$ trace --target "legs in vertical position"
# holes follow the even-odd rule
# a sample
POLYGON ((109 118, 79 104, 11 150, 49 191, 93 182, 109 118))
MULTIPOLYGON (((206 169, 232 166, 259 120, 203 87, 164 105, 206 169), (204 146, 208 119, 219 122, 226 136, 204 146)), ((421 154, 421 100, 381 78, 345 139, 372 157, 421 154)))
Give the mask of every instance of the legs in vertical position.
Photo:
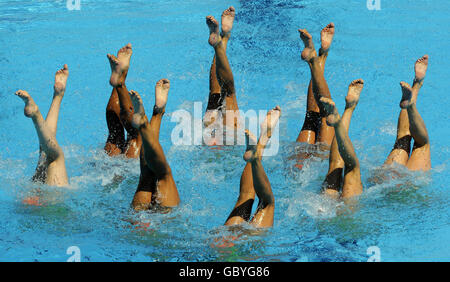
MULTIPOLYGON (((235 9, 231 7, 223 12, 222 17, 222 33, 219 32, 219 25, 216 19, 211 16, 206 16, 206 22, 210 30, 209 43, 215 50, 215 69, 218 85, 220 89, 221 96, 225 102, 225 111, 223 114, 223 120, 227 126, 235 128, 238 126, 238 118, 236 112, 238 109, 234 84, 234 80, 230 65, 226 53, 226 46, 229 38, 233 23, 235 14, 235 9), (234 115, 231 114, 230 121, 227 121, 226 112, 230 113, 234 111, 234 115)), ((214 91, 218 90, 217 84, 214 91)))
POLYGON ((339 194, 339 190, 342 184, 342 189, 341 198, 348 198, 362 193, 362 186, 359 162, 348 134, 348 130, 353 112, 359 100, 360 94, 363 88, 363 81, 360 79, 354 81, 350 84, 348 93, 346 99, 346 105, 344 113, 341 118, 334 103, 331 99, 321 97, 321 101, 327 114, 327 123, 335 128, 336 133, 331 146, 329 164, 329 170, 323 186, 325 193, 336 198, 339 194), (342 173, 345 174, 342 180, 342 173))
POLYGON ((300 37, 303 42, 305 47, 301 55, 302 59, 308 63, 311 73, 311 89, 320 112, 322 118, 320 123, 315 142, 331 145, 334 134, 333 127, 327 125, 325 121, 325 114, 322 106, 320 100, 321 97, 331 98, 331 95, 324 77, 324 68, 329 49, 334 35, 334 24, 330 23, 321 31, 322 47, 319 52, 319 56, 318 57, 314 46, 312 36, 304 29, 299 29, 300 37))
POLYGON ((162 79, 156 83, 155 92, 155 104, 150 122, 149 122, 144 109, 142 100, 139 94, 134 91, 129 91, 134 108, 134 113, 131 123, 133 127, 137 129, 142 137, 141 162, 141 175, 139 184, 133 200, 132 205, 135 210, 139 210, 148 209, 153 203, 163 207, 174 207, 178 205, 180 200, 174 179, 173 178, 171 169, 166 159, 162 148, 159 142, 159 134, 162 118, 165 112, 165 108, 167 101, 170 84, 169 80, 162 79))
POLYGON ((65 164, 64 154, 56 139, 56 134, 60 105, 65 92, 66 84, 69 73, 67 65, 63 65, 65 66, 55 74, 55 79, 53 100, 46 119, 44 119, 38 107, 30 95, 26 91, 20 90, 14 93, 24 101, 25 105, 24 112, 25 116, 31 118, 35 127, 38 136, 40 149, 40 157, 38 166, 32 180, 45 183, 52 186, 68 186, 68 179, 65 164))
POLYGON ((408 114, 406 109, 401 109, 398 119, 396 140, 393 148, 391 152, 385 162, 385 165, 389 165, 395 162, 396 163, 406 166, 409 156, 411 149, 410 142, 411 144, 411 135, 409 127, 409 121, 408 114))
POLYGON ((428 170, 431 168, 430 151, 430 147, 428 133, 425 124, 416 107, 417 98, 419 91, 423 84, 428 65, 428 56, 426 55, 416 61, 415 66, 415 76, 412 88, 405 82, 400 83, 402 91, 402 98, 400 104, 401 109, 398 121, 397 132, 397 138, 393 149, 384 164, 389 165, 395 162, 399 164, 404 165, 411 170, 428 170), (414 138, 414 145, 411 153, 411 139, 414 138))
POLYGON ((124 128, 121 122, 120 117, 120 109, 119 100, 116 88, 113 88, 106 110, 106 119, 109 133, 104 149, 109 156, 115 156, 121 154, 124 150, 126 145, 124 128))
POLYGON ((265 121, 261 124, 261 134, 258 142, 254 135, 247 130, 245 133, 246 137, 247 147, 246 151, 244 155, 244 159, 247 163, 244 169, 241 179, 240 195, 234 208, 226 221, 225 225, 234 225, 239 224, 245 221, 249 221, 255 194, 258 196, 259 201, 257 209, 250 223, 257 227, 272 227, 275 206, 275 202, 270 183, 261 162, 263 152, 271 137, 272 131, 277 124, 282 110, 277 106, 267 114, 265 121))
MULTIPOLYGON (((321 116, 316 97, 313 92, 313 83, 311 78, 308 88, 307 101, 307 106, 304 124, 296 141, 304 143, 313 144, 317 142, 326 142, 329 132, 329 128, 326 123, 325 118, 321 116)), ((326 61, 334 34, 334 24, 331 23, 321 30, 321 46, 318 58, 323 72, 324 70, 326 61)), ((308 46, 313 49, 312 41, 309 41, 308 36, 305 36, 308 46)))
POLYGON ((109 132, 109 134, 105 149, 109 155, 116 155, 122 153, 129 158, 136 158, 138 157, 142 141, 137 130, 131 126, 131 120, 134 112, 133 107, 125 82, 129 67, 132 50, 131 44, 128 44, 119 50, 117 56, 109 54, 107 56, 109 60, 112 72, 110 79, 110 83, 113 88, 111 96, 107 108, 106 115, 109 132), (125 141, 124 128, 127 132, 127 138, 125 141))
MULTIPOLYGON (((210 88, 208 104, 204 118, 204 124, 206 127, 213 123, 217 120, 218 116, 217 115, 222 112, 226 97, 222 95, 221 87, 218 80, 216 72, 216 55, 214 55, 212 64, 210 70, 210 75, 209 84, 210 88)), ((234 21, 235 11, 232 6, 223 12, 222 17, 222 26, 221 35, 225 50, 226 50, 229 39, 230 39, 233 22, 234 21)))
POLYGON ((416 61, 415 68, 415 77, 412 89, 407 83, 403 82, 401 84, 403 94, 400 106, 402 109, 406 109, 409 121, 409 127, 414 143, 410 157, 406 165, 409 170, 421 170, 426 171, 432 168, 431 167, 430 146, 428 133, 424 122, 417 109, 416 104, 419 91, 423 84, 423 81, 425 77, 428 65, 428 56, 426 55, 416 61))

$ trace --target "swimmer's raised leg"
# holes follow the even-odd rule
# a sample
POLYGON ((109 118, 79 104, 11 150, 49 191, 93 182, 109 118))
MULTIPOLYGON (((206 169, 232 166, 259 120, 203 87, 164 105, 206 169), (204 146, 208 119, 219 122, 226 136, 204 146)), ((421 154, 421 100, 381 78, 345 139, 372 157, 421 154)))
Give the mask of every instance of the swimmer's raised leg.
POLYGON ((398 119, 396 140, 393 148, 386 160, 384 165, 389 165, 395 162, 396 163, 406 166, 409 156, 411 149, 411 135, 409 127, 409 120, 408 115, 406 109, 401 109, 398 119))
POLYGON ((152 200, 156 201, 161 207, 174 207, 178 205, 180 200, 171 169, 166 159, 162 148, 159 142, 159 132, 161 121, 165 111, 170 83, 168 79, 163 79, 157 82, 155 89, 155 104, 152 117, 149 123, 144 109, 142 100, 139 94, 135 91, 130 91, 130 95, 134 106, 134 113, 132 121, 132 126, 139 130, 142 137, 141 162, 141 179, 145 178, 154 179, 154 183, 139 183, 142 185, 154 186, 155 190, 150 200, 149 194, 152 187, 138 187, 132 203, 134 209, 139 210, 150 205, 152 200), (142 170, 142 162, 144 162, 144 167, 149 170, 142 170), (149 171, 152 175, 146 175, 149 171))
MULTIPOLYGON (((334 198, 338 198, 343 184, 343 176, 345 165, 345 163, 340 154, 336 138, 334 136, 330 151, 329 160, 329 169, 325 180, 323 184, 324 193, 334 198)), ((352 82, 349 86, 347 95, 345 99, 346 103, 345 110, 341 118, 341 123, 348 133, 352 115, 359 101, 360 95, 363 88, 363 81, 360 79, 352 82)))
MULTIPOLYGON (((313 92, 312 83, 311 79, 308 87, 307 102, 307 106, 304 124, 298 137, 296 141, 304 143, 312 144, 316 143, 316 137, 319 137, 319 129, 323 127, 322 132, 328 130, 325 119, 320 116, 320 110, 313 92)), ((328 57, 328 52, 330 48, 334 34, 334 24, 330 23, 322 30, 321 35, 321 47, 319 51, 319 57, 322 68, 324 70, 327 57, 328 57)), ((309 36, 305 33, 304 38, 306 42, 305 46, 311 46, 309 48, 314 48, 309 36)), ((324 134, 320 135, 324 137, 324 134)))
POLYGON ((276 106, 273 110, 269 111, 261 126, 261 134, 256 146, 254 144, 256 139, 248 130, 246 134, 247 149, 244 155, 244 160, 251 163, 254 188, 259 200, 256 212, 251 222, 251 224, 257 227, 269 227, 273 226, 273 222, 275 205, 275 201, 269 180, 265 172, 261 162, 263 152, 271 137, 273 129, 276 127, 281 114, 281 110, 279 106, 276 106))
POLYGON ((414 139, 414 145, 409 159, 406 166, 411 170, 423 170, 425 171, 431 169, 430 145, 428 133, 424 122, 417 109, 416 104, 418 94, 420 89, 423 84, 423 81, 425 77, 428 65, 428 56, 426 55, 416 61, 415 68, 415 77, 412 89, 406 82, 401 82, 402 91, 403 93, 400 107, 407 110, 409 121, 409 126, 412 138, 414 139))
POLYGON ((263 152, 272 135, 272 131, 277 124, 282 110, 277 106, 267 114, 265 121, 261 124, 261 134, 258 142, 255 136, 247 130, 245 131, 247 147, 246 151, 244 155, 244 159, 247 163, 241 178, 241 186, 239 199, 228 219, 225 225, 236 225, 249 220, 250 215, 255 194, 255 191, 259 199, 257 210, 253 218, 250 222, 254 226, 263 228, 272 226, 274 213, 275 203, 270 183, 265 172, 261 162, 263 152))
POLYGON ((55 75, 55 79, 53 99, 49 110, 46 119, 46 124, 51 131, 56 137, 57 125, 59 114, 60 107, 65 91, 69 72, 67 64, 65 64, 62 69, 58 70, 55 75))
POLYGON ((251 216, 251 213, 255 197, 255 191, 253 181, 252 170, 252 166, 249 161, 245 166, 242 174, 240 180, 240 190, 238 199, 232 211, 224 224, 227 226, 237 225, 250 220, 251 216))
POLYGON ((106 108, 106 118, 108 130, 108 137, 104 149, 106 153, 110 156, 114 156, 118 155, 122 153, 126 146, 125 135, 125 131, 120 119, 120 107, 118 94, 116 88, 113 88, 111 95, 106 108))
MULTIPOLYGON (((320 110, 321 116, 323 117, 325 116, 325 112, 320 102, 320 98, 324 97, 327 98, 331 98, 331 95, 328 86, 324 77, 324 59, 317 56, 314 46, 312 36, 304 29, 299 29, 300 37, 303 42, 305 47, 301 55, 302 59, 306 61, 310 67, 311 74, 312 80, 312 90, 314 94, 315 99, 320 110)), ((316 136, 316 142, 323 143, 330 145, 334 136, 334 132, 333 128, 322 122, 319 131, 318 136, 316 136)), ((334 34, 334 24, 332 30, 334 34)), ((328 52, 324 52, 325 55, 328 52)))
POLYGON ((354 80, 349 87, 349 92, 346 98, 346 109, 343 116, 341 118, 333 101, 327 98, 320 98, 328 115, 327 118, 327 123, 335 128, 336 136, 335 134, 336 143, 340 156, 344 163, 344 177, 341 198, 349 198, 358 195, 362 193, 362 186, 359 161, 356 155, 354 148, 348 135, 348 130, 352 114, 359 100, 360 93, 363 87, 363 80, 354 80))
MULTIPOLYGON (((221 94, 225 101, 225 110, 230 113, 234 113, 230 118, 228 122, 225 114, 224 121, 228 126, 236 128, 238 125, 238 120, 236 112, 238 109, 233 76, 229 62, 226 53, 226 40, 224 40, 219 32, 219 25, 216 19, 211 16, 206 16, 206 22, 210 31, 209 44, 215 49, 216 65, 216 72, 217 80, 221 89, 221 94)), ((231 29, 230 22, 232 23, 235 15, 235 11, 233 7, 228 8, 230 9, 225 10, 222 17, 222 21, 226 23, 227 28, 231 29)))
POLYGON ((64 186, 68 185, 68 179, 65 165, 64 154, 58 143, 52 130, 46 123, 35 102, 27 92, 19 89, 15 94, 23 100, 25 104, 24 112, 25 116, 31 118, 35 127, 39 140, 40 148, 45 155, 45 169, 43 170, 44 174, 33 177, 33 181, 40 181, 52 186, 64 186))
MULTIPOLYGON (((205 115, 203 120, 204 122, 204 126, 207 127, 216 121, 219 113, 222 109, 223 104, 225 101, 225 97, 221 93, 221 88, 219 82, 217 78, 216 69, 216 55, 214 55, 212 64, 210 70, 210 83, 209 81, 210 90, 208 103, 205 115)), ((222 17, 222 26, 221 35, 224 46, 226 51, 229 38, 230 38, 235 15, 235 11, 232 6, 223 12, 222 17)))
MULTIPOLYGON (((125 82, 129 67, 132 51, 132 47, 130 43, 118 50, 117 56, 109 54, 107 56, 110 62, 111 69, 112 73, 110 79, 110 84, 114 88, 111 97, 117 93, 118 102, 120 110, 119 115, 121 124, 127 132, 127 139, 122 148, 127 158, 138 158, 139 153, 142 142, 137 130, 131 126, 131 120, 133 116, 133 107, 125 82)), ((113 130, 110 134, 109 141, 111 136, 117 132, 119 144, 110 143, 120 147, 121 132, 118 125, 112 125, 108 126, 113 130)), ((111 154, 113 155, 118 152, 111 144, 111 154)), ((109 121, 115 122, 114 118, 110 118, 109 121)), ((107 122, 108 120, 108 109, 107 111, 107 122)), ((117 104, 117 100, 112 102, 117 104)))

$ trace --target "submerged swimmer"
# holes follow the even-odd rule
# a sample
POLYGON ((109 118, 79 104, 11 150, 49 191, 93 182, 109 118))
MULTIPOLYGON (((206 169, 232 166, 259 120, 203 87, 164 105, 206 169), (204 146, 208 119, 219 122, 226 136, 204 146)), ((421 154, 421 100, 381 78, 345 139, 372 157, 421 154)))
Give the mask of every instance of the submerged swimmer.
POLYGON ((359 101, 360 96, 364 83, 361 78, 352 82, 349 86, 348 93, 345 99, 346 103, 345 109, 342 118, 339 114, 334 102, 331 99, 323 97, 320 100, 327 114, 326 122, 330 125, 334 127, 335 133, 330 150, 329 161, 329 169, 323 185, 324 193, 335 198, 347 199, 361 194, 363 190, 360 169, 360 165, 353 146, 348 134, 351 118, 354 110, 359 101))
POLYGON ((305 30, 299 30, 301 38, 305 45, 305 48, 301 55, 303 60, 307 62, 310 68, 311 78, 308 88, 307 101, 307 106, 304 124, 298 136, 296 141, 309 144, 324 143, 330 146, 334 136, 333 127, 327 126, 325 113, 320 101, 319 92, 322 94, 322 97, 331 98, 324 76, 325 65, 333 38, 335 30, 335 24, 331 23, 321 30, 321 47, 319 50, 319 56, 317 56, 313 43, 311 35, 305 30))
MULTIPOLYGON (((296 141, 302 143, 312 145, 323 145, 318 147, 312 147, 313 151, 325 147, 325 151, 328 151, 332 142, 334 135, 334 129, 326 123, 326 114, 323 106, 320 101, 320 97, 331 98, 327 83, 324 76, 325 65, 333 38, 335 31, 335 27, 332 22, 322 29, 321 34, 321 46, 318 56, 315 50, 312 37, 305 29, 299 29, 300 37, 303 42, 305 47, 301 54, 301 58, 308 63, 310 69, 311 77, 308 88, 307 101, 307 105, 304 123, 296 141)), ((311 152, 302 152, 296 156, 298 162, 295 166, 301 169, 303 166, 303 161, 311 156, 311 152)))
MULTIPOLYGON (((231 6, 222 13, 221 22, 222 20, 221 30, 219 33, 219 24, 213 16, 206 16, 206 22, 210 31, 208 43, 213 47, 215 52, 210 71, 210 89, 208 105, 206 111, 203 121, 205 127, 216 126, 222 127, 222 124, 214 124, 221 120, 226 127, 234 129, 238 127, 239 110, 237 103, 233 74, 226 53, 227 45, 230 38, 235 15, 235 9, 231 6)), ((218 136, 214 137, 213 133, 213 138, 206 144, 216 144, 218 136)))
POLYGON ((38 136, 40 152, 37 168, 32 180, 36 182, 41 182, 51 186, 68 186, 68 178, 66 170, 64 154, 56 139, 57 124, 61 102, 65 92, 67 79, 69 74, 68 66, 65 64, 62 69, 57 71, 55 75, 55 79, 53 99, 45 121, 37 105, 29 94, 23 90, 19 90, 14 94, 21 98, 25 103, 24 113, 26 117, 31 118, 34 124, 38 136))
POLYGON ((430 146, 428 133, 424 122, 417 109, 416 104, 419 91, 423 84, 428 65, 428 55, 426 55, 416 61, 415 66, 415 76, 412 87, 404 81, 400 83, 402 91, 402 98, 400 104, 401 111, 398 120, 397 131, 397 135, 394 147, 384 164, 386 166, 396 163, 403 165, 410 170, 415 171, 419 170, 426 171, 431 169, 430 146), (411 153, 411 139, 414 139, 414 144, 411 153))
POLYGON ((247 147, 243 158, 247 163, 243 171, 240 182, 240 190, 239 197, 231 213, 225 223, 226 226, 238 225, 249 220, 253 226, 263 228, 272 226, 274 216, 275 202, 270 183, 261 162, 263 152, 272 135, 272 132, 277 124, 282 111, 278 106, 269 111, 261 126, 261 133, 258 142, 255 136, 247 130, 245 132, 247 147), (257 209, 252 219, 250 219, 253 204, 255 197, 255 191, 259 201, 257 209))
POLYGON ((168 208, 177 206, 180 201, 179 196, 175 182, 173 178, 171 169, 167 161, 159 140, 160 128, 168 97, 168 93, 170 88, 170 83, 168 79, 161 79, 156 83, 155 92, 155 103, 150 121, 146 116, 141 96, 135 91, 130 91, 129 94, 134 107, 134 113, 131 120, 131 124, 139 133, 142 137, 142 147, 140 153, 140 169, 141 171, 139 183, 132 202, 132 207, 137 211, 146 210, 157 207, 168 208))
POLYGON ((320 115, 320 123, 317 118, 315 123, 320 125, 318 137, 313 130, 302 130, 297 141, 302 142, 313 142, 313 137, 315 137, 315 141, 331 145, 329 157, 329 169, 323 185, 324 193, 336 198, 340 197, 344 199, 361 194, 363 189, 361 179, 359 162, 348 134, 351 117, 358 102, 364 83, 361 79, 353 81, 349 87, 346 99, 346 108, 341 118, 333 101, 326 81, 324 77, 324 67, 328 52, 334 33, 334 24, 330 23, 321 32, 322 46, 317 57, 312 38, 306 29, 299 29, 300 37, 303 42, 305 47, 301 55, 302 59, 307 62, 310 68, 312 77, 310 85, 312 92, 308 91, 308 101, 311 106, 317 106, 309 109, 315 109, 315 115, 319 119, 318 108, 320 115), (318 104, 314 105, 314 100, 318 104), (313 94, 313 100, 311 94, 313 94))
POLYGON ((113 156, 123 154, 128 158, 138 158, 142 142, 141 138, 137 130, 131 125, 131 121, 134 111, 133 107, 125 82, 130 64, 130 60, 132 53, 132 47, 130 43, 118 50, 117 56, 109 54, 107 56, 109 60, 112 72, 109 83, 113 88, 106 110, 106 118, 109 134, 104 149, 108 155, 113 156), (124 129, 127 133, 127 138, 125 139, 124 129))

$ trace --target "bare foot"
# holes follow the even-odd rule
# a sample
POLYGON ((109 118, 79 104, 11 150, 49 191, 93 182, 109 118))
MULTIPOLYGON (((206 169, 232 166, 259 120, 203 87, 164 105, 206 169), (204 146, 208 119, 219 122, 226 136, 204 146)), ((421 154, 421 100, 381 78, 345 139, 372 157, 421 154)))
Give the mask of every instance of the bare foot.
POLYGON ((132 53, 132 47, 129 42, 127 45, 121 48, 118 52, 117 57, 111 54, 107 54, 108 59, 109 59, 112 72, 110 79, 111 86, 116 87, 123 84, 125 81, 125 75, 129 68, 130 60, 132 53))
POLYGON ((55 80, 54 89, 55 95, 64 95, 65 90, 66 86, 67 79, 69 74, 69 72, 67 64, 64 64, 63 68, 57 71, 55 75, 55 80))
POLYGON ((327 115, 327 124, 330 126, 335 126, 341 119, 337 109, 333 100, 323 97, 321 99, 320 97, 321 104, 322 103, 327 115))
POLYGON ((235 8, 232 6, 229 7, 229 8, 225 10, 222 14, 221 21, 221 25, 222 29, 221 36, 229 36, 232 29, 233 24, 235 16, 235 8))
POLYGON ((281 115, 281 109, 278 105, 276 107, 269 111, 265 119, 261 125, 261 131, 260 138, 258 144, 264 147, 267 145, 267 144, 272 135, 272 131, 275 127, 276 126, 281 115))
POLYGON ((415 102, 413 98, 413 92, 411 87, 408 83, 404 82, 400 82, 400 84, 402 91, 402 98, 400 103, 400 107, 403 109, 405 109, 415 104, 415 102))
POLYGON ((216 19, 212 16, 207 16, 206 18, 206 22, 209 28, 210 32, 210 34, 208 42, 211 46, 215 47, 221 41, 221 37, 219 33, 219 25, 216 19))
POLYGON ((131 98, 134 110, 134 112, 131 123, 134 128, 138 129, 142 126, 147 122, 147 118, 145 112, 142 99, 138 92, 132 90, 128 92, 131 98))
POLYGON ((256 143, 256 138, 247 129, 245 133, 246 135, 247 149, 244 155, 244 160, 249 161, 254 160, 258 158, 261 159, 263 151, 271 138, 273 129, 275 128, 278 122, 281 115, 281 107, 277 106, 268 112, 265 119, 261 124, 261 131, 259 140, 256 143))
POLYGON ((34 101, 28 93, 29 92, 27 92, 23 90, 18 90, 18 91, 14 93, 23 100, 25 104, 24 113, 25 116, 31 118, 37 114, 39 110, 38 107, 34 101))
POLYGON ((301 58, 309 63, 315 56, 316 58, 317 54, 315 50, 313 42, 312 37, 308 32, 306 29, 299 29, 300 37, 303 42, 305 46, 305 47, 301 54, 301 58))
POLYGON ((321 48, 319 51, 319 52, 321 55, 326 53, 328 52, 332 42, 335 31, 335 28, 334 23, 331 23, 326 26, 326 27, 322 29, 321 34, 321 48))
POLYGON ((418 59, 415 64, 415 81, 421 83, 422 83, 425 77, 428 65, 428 59, 429 59, 428 55, 424 55, 424 56, 418 59))
POLYGON ((348 89, 348 93, 345 99, 346 103, 346 109, 349 108, 355 108, 359 101, 361 91, 362 91, 364 85, 364 81, 362 79, 358 79, 353 81, 352 81, 348 89))
POLYGON ((156 83, 155 90, 155 105, 154 109, 158 111, 159 112, 163 112, 165 108, 167 102, 169 89, 170 89, 170 81, 167 79, 161 79, 156 83))

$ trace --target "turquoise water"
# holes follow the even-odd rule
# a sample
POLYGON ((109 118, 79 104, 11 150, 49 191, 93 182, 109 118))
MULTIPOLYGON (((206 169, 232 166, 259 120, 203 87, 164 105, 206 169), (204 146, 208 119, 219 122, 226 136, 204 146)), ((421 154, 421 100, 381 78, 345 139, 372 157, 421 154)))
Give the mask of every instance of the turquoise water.
POLYGON ((367 247, 378 246, 382 261, 450 261, 450 194, 447 189, 449 157, 448 102, 448 29, 450 8, 447 1, 381 1, 381 11, 368 11, 365 1, 179 1, 103 1, 81 0, 81 11, 68 11, 64 1, 0 1, 0 78, 3 83, 0 89, 0 147, 0 261, 67 261, 66 249, 72 246, 79 246, 83 261, 367 261, 367 247), (235 203, 239 189, 239 178, 244 166, 242 158, 243 147, 214 150, 200 146, 173 146, 169 137, 176 123, 170 121, 171 113, 182 108, 193 113, 193 103, 200 100, 206 108, 209 69, 214 51, 207 45, 208 31, 204 19, 209 13, 217 17, 230 5, 236 6, 237 14, 228 53, 234 73, 239 105, 242 110, 265 110, 278 104, 284 109, 280 125, 281 148, 278 155, 264 159, 263 163, 272 184, 276 201, 274 228, 256 235, 248 226, 231 248, 212 247, 216 239, 234 233, 221 227, 235 203), (336 34, 327 64, 326 75, 332 95, 339 109, 343 110, 347 86, 353 79, 362 78, 367 82, 351 125, 350 134, 361 162, 365 191, 354 211, 337 215, 345 207, 320 195, 319 190, 328 166, 327 160, 309 159, 300 172, 290 157, 302 147, 294 143, 304 119, 307 87, 310 77, 307 65, 300 60, 301 43, 296 29, 306 27, 319 43, 318 33, 330 20, 336 24, 336 34), (110 71, 105 53, 115 52, 129 41, 133 44, 134 52, 126 85, 142 94, 147 108, 152 107, 154 82, 165 76, 171 80, 170 96, 160 140, 172 167, 182 201, 181 205, 170 214, 131 213, 129 206, 139 178, 138 161, 107 157, 102 149, 107 136, 105 109, 111 90, 108 82, 110 71), (426 174, 409 173, 388 183, 374 185, 367 180, 383 162, 394 144, 401 80, 412 82, 414 61, 425 53, 430 56, 429 70, 419 98, 418 107, 428 127, 432 148, 432 170, 426 174), (45 113, 51 102, 53 73, 65 63, 69 64, 70 76, 61 111, 57 138, 64 151, 72 190, 61 190, 29 183, 38 159, 38 142, 32 122, 23 116, 23 103, 12 94, 18 89, 26 89, 45 113), (30 207, 21 203, 38 186, 48 204, 42 207, 30 207), (135 230, 129 222, 137 219, 149 225, 148 230, 135 230))

